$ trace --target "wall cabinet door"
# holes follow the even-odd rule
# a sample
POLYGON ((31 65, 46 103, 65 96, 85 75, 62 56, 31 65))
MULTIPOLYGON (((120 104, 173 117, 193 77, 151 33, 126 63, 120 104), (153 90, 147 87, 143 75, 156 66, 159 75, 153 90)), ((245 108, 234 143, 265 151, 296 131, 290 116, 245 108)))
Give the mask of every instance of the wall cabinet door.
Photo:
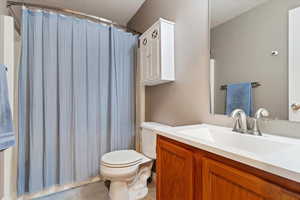
POLYGON ((154 81, 159 81, 160 79, 161 74, 160 71, 161 64, 160 63, 160 48, 159 31, 159 27, 155 27, 151 34, 150 38, 151 38, 151 75, 151 79, 154 81))
POLYGON ((182 147, 159 138, 157 146, 157 200, 193 200, 193 190, 194 182, 193 178, 194 174, 194 168, 193 153, 189 150, 182 147))
POLYGON ((151 47, 151 43, 150 43, 148 38, 144 38, 140 41, 142 41, 141 48, 141 65, 143 66, 142 70, 143 76, 143 80, 147 81, 151 80, 151 47))
POLYGON ((143 70, 144 70, 143 76, 143 80, 147 82, 151 82, 160 81, 160 75, 161 77, 160 69, 161 65, 160 64, 160 50, 159 29, 159 25, 158 27, 154 27, 153 30, 150 30, 148 35, 145 35, 145 38, 142 39, 141 50, 141 54, 143 70))
POLYGON ((250 174, 241 171, 218 162, 205 158, 203 158, 203 200, 299 200, 300 198, 299 196, 283 189, 281 187, 274 185, 259 178, 250 174))

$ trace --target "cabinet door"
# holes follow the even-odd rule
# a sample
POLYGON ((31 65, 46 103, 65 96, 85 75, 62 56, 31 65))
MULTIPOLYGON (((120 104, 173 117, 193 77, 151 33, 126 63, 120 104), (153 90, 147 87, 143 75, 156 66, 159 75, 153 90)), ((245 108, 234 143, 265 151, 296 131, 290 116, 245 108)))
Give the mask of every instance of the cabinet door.
POLYGON ((141 39, 141 57, 141 61, 143 73, 143 81, 147 81, 151 80, 151 46, 151 42, 148 37, 146 37, 141 39))
POLYGON ((283 189, 278 186, 274 185, 259 178, 250 174, 241 171, 218 162, 209 159, 203 158, 203 200, 300 200, 299 196, 283 189))
POLYGON ((160 80, 160 66, 161 68, 160 61, 160 36, 159 27, 155 27, 149 36, 151 39, 151 68, 151 80, 155 81, 156 80, 160 80))
POLYGON ((193 177, 194 169, 193 162, 193 153, 185 148, 181 147, 159 138, 158 140, 157 153, 157 200, 193 200, 193 188, 194 184, 193 177))

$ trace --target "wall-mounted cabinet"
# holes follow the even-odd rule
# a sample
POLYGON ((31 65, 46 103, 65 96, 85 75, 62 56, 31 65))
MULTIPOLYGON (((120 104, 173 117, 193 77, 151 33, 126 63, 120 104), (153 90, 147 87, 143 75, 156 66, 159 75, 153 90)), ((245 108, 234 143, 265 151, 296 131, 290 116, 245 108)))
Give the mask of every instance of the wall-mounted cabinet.
POLYGON ((140 38, 140 60, 142 75, 142 81, 144 85, 156 85, 176 80, 175 79, 174 51, 174 23, 163 19, 159 19, 156 23, 147 30, 140 38))

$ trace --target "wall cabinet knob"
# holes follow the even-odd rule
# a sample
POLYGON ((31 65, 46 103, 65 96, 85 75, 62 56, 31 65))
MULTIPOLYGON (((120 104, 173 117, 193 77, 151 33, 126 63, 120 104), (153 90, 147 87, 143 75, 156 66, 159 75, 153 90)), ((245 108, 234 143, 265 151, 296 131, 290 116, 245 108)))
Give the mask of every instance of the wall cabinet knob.
POLYGON ((147 41, 146 37, 143 41, 143 45, 146 45, 148 41, 147 41))

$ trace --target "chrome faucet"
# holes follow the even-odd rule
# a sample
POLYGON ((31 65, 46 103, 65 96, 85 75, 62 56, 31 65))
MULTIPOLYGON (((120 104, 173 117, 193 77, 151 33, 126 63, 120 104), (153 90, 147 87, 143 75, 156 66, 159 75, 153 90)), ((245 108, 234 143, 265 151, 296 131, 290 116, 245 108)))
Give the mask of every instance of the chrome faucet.
POLYGON ((252 128, 250 131, 251 134, 255 135, 262 136, 262 134, 260 130, 259 123, 258 124, 259 119, 266 117, 270 116, 269 115, 269 112, 265 109, 264 108, 260 108, 260 110, 259 108, 255 114, 253 121, 252 128))
POLYGON ((231 116, 234 120, 234 126, 233 130, 234 132, 243 133, 247 133, 248 131, 247 120, 247 116, 245 112, 241 109, 235 109, 231 114, 231 116))

